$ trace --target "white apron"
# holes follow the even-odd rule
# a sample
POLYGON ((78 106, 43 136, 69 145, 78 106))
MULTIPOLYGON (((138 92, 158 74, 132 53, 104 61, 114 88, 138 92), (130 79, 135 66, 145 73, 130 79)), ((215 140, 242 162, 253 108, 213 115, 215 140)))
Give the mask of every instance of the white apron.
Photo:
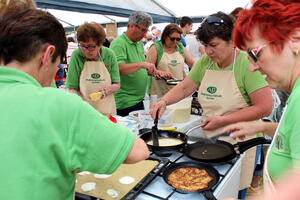
POLYGON ((272 142, 268 149, 266 156, 265 161, 263 172, 263 177, 264 191, 274 193, 276 193, 276 190, 272 180, 269 174, 268 169, 268 160, 270 152, 274 145, 276 138, 276 137, 278 134, 279 128, 281 124, 283 118, 286 112, 288 105, 286 105, 286 106, 283 113, 281 117, 278 125, 272 140, 272 142))
MULTIPOLYGON (((171 54, 166 53, 168 52, 163 52, 162 58, 158 64, 157 69, 160 70, 169 72, 173 74, 174 78, 179 80, 183 80, 184 60, 183 56, 182 56, 178 51, 171 54)), ((160 98, 166 94, 173 86, 167 85, 165 81, 163 80, 157 80, 154 76, 152 79, 152 89, 151 94, 156 94, 160 98)))
POLYGON ((82 95, 87 99, 88 103, 101 113, 107 116, 112 115, 116 115, 116 106, 114 96, 113 94, 107 96, 103 99, 101 99, 97 101, 91 101, 89 95, 92 93, 96 92, 100 87, 111 84, 111 80, 110 75, 103 61, 85 61, 84 66, 80 76, 80 83, 79 88, 82 95))
MULTIPOLYGON (((205 121, 209 116, 220 115, 227 115, 240 109, 244 108, 248 106, 239 89, 235 79, 234 72, 236 56, 237 50, 235 52, 232 71, 218 71, 210 70, 212 63, 206 71, 198 91, 198 98, 199 102, 203 108, 202 121, 205 121)), ((247 188, 250 186, 254 170, 256 148, 252 148, 246 151, 245 156, 242 162, 240 184, 239 190, 247 188)), ((203 133, 211 137, 216 135, 221 132, 224 127, 222 127, 215 130, 203 130, 203 133)), ((218 138, 233 144, 237 143, 239 140, 234 140, 230 137, 222 137, 218 138)), ((250 139, 256 136, 247 136, 246 139, 250 139)))

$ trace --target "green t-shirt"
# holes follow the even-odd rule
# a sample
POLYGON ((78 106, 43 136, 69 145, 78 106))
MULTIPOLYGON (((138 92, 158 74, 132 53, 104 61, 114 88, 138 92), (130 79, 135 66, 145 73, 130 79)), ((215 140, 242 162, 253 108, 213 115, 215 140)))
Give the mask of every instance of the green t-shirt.
MULTIPOLYGON (((125 75, 120 75, 121 82, 121 86, 118 92, 114 93, 115 97, 116 105, 117 109, 124 109, 133 106, 142 101, 145 95, 147 86, 150 84, 149 78, 146 69, 142 68, 131 74, 125 75)), ((127 37, 125 33, 124 33, 112 41, 110 48, 115 52, 117 59, 118 64, 125 63, 127 64, 132 63, 145 62, 144 48, 141 42, 133 42, 127 37)))
MULTIPOLYGON (((89 60, 84 56, 84 55, 81 49, 77 48, 78 49, 74 50, 70 59, 70 63, 68 69, 66 84, 66 88, 73 89, 78 89, 79 87, 80 76, 81 72, 83 69, 84 63, 89 60)), ((97 59, 99 60, 97 61, 103 61, 110 75, 112 83, 119 83, 120 81, 119 69, 116 58, 114 52, 110 49, 103 46, 101 48, 101 57, 97 59)))
POLYGON ((273 179, 277 179, 287 171, 291 168, 295 167, 299 170, 300 158, 300 122, 299 124, 300 114, 299 110, 300 108, 300 79, 299 77, 293 88, 292 92, 287 101, 287 109, 285 114, 281 120, 282 121, 276 138, 268 159, 268 170, 270 175, 273 179))
MULTIPOLYGON (((159 63, 162 57, 164 51, 162 41, 159 41, 154 43, 150 46, 154 45, 156 46, 157 54, 156 66, 158 66, 159 63)), ((175 51, 173 52, 178 52, 183 56, 181 57, 185 58, 184 51, 184 47, 182 43, 177 43, 176 48, 175 46, 175 51)))
POLYGON ((1 199, 48 200, 58 199, 63 200, 72 200, 75 182, 75 173, 76 169, 102 174, 112 174, 124 160, 132 147, 134 139, 134 134, 124 127, 110 122, 108 118, 102 115, 79 97, 65 91, 53 88, 42 88, 40 84, 28 74, 12 68, 0 67, 0 131, 1 135, 0 146, 0 155, 1 159, 0 170, 0 189, 1 199))
MULTIPOLYGON (((260 72, 256 71, 257 72, 249 72, 249 61, 246 52, 240 51, 239 55, 236 59, 234 73, 237 84, 239 89, 241 93, 248 105, 252 105, 250 99, 249 94, 268 85, 263 76, 260 72)), ((212 62, 210 58, 205 54, 194 64, 194 65, 190 72, 189 71, 189 76, 193 82, 200 85, 206 71, 212 63, 211 70, 224 71, 233 70, 233 64, 231 64, 227 67, 223 69, 219 68, 217 64, 212 62)))

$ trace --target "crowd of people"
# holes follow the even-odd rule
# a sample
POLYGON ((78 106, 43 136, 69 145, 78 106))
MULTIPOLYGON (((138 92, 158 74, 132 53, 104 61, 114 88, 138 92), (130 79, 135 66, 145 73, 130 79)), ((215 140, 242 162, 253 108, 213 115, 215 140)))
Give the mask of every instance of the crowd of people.
MULTIPOLYGON (((249 9, 237 8, 230 14, 219 12, 210 15, 205 18, 195 33, 192 33, 193 20, 187 16, 181 17, 179 25, 172 23, 166 26, 162 32, 153 25, 152 16, 142 11, 133 12, 128 19, 127 30, 112 41, 108 39, 104 29, 100 24, 93 22, 85 22, 76 29, 76 40, 67 39, 63 27, 56 18, 47 12, 37 9, 34 0, 0 0, 0 108, 0 132, 5 139, 0 141, 0 154, 4 164, 0 165, 0 177, 6 182, 0 181, 0 193, 4 199, 72 199, 74 195, 75 176, 77 170, 88 171, 100 174, 111 174, 123 163, 135 163, 148 158, 149 152, 146 143, 124 127, 113 123, 107 117, 111 115, 127 116, 130 112, 145 109, 143 102, 146 95, 154 94, 158 96, 158 102, 152 105, 150 113, 153 119, 162 116, 167 106, 176 103, 198 91, 198 100, 203 110, 201 119, 203 134, 211 137, 221 132, 232 132, 231 136, 218 138, 232 143, 253 138, 262 133, 274 138, 265 158, 263 174, 264 193, 255 199, 300 199, 299 181, 300 157, 298 126, 298 119, 300 60, 300 3, 296 0, 256 0, 249 9), (278 123, 259 121, 271 115, 273 108, 273 99, 271 89, 280 91, 286 98, 286 104, 278 123), (49 87, 54 83, 63 85, 65 68, 62 64, 67 65, 68 71, 64 88, 58 89, 49 87), (183 81, 175 86, 168 86, 164 79, 175 79, 183 81), (99 94, 99 99, 92 98, 91 94, 99 94), (186 63, 188 70, 183 69, 186 63)), ((260 177, 262 173, 254 173, 258 157, 264 157, 263 150, 252 148, 245 153, 242 163, 238 199, 246 199, 247 191, 251 184, 253 175, 260 177)))

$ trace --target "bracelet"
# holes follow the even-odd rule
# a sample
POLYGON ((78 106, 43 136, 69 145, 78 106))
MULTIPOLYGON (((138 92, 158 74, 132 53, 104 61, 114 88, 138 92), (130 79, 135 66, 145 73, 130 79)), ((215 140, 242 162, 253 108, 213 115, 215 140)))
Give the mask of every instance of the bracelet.
POLYGON ((168 105, 168 101, 163 98, 161 98, 161 102, 162 100, 166 105, 167 106, 168 105))

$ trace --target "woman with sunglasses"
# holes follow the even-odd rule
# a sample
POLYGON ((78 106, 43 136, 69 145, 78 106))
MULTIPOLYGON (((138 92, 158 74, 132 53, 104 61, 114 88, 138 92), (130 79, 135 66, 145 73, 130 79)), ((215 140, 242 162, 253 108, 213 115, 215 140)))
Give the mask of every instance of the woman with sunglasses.
POLYGON ((103 46, 102 45, 106 37, 105 31, 102 26, 96 23, 88 23, 86 22, 77 29, 77 37, 79 48, 73 52, 70 61, 66 84, 66 88, 67 88, 83 97, 87 101, 96 109, 101 113, 108 116, 111 114, 116 115, 116 106, 114 96, 113 94, 120 89, 120 79, 119 70, 115 54, 110 49, 103 46), (96 98, 92 98, 94 94, 96 98))
MULTIPOLYGON (((194 63, 193 59, 188 52, 184 47, 180 41, 181 36, 182 32, 181 28, 176 24, 168 24, 163 31, 162 36, 160 41, 154 43, 150 48, 146 58, 148 62, 155 64, 156 68, 161 71, 166 72, 162 75, 167 79, 174 78, 178 80, 182 80, 185 76, 184 67, 184 62, 190 67, 192 67, 194 63)), ((158 95, 159 99, 171 89, 171 86, 167 85, 166 82, 160 79, 162 77, 154 77, 152 80, 152 86, 151 93, 158 95)))
MULTIPOLYGON (((167 105, 173 104, 186 97, 198 90, 198 100, 203 109, 202 119, 203 127, 203 133, 210 137, 219 134, 225 126, 235 122, 256 120, 270 115, 272 108, 272 98, 271 91, 263 77, 259 72, 249 72, 249 61, 246 53, 235 48, 231 38, 233 27, 233 21, 230 16, 222 12, 218 12, 205 19, 197 31, 197 37, 205 47, 206 54, 201 57, 194 65, 187 77, 179 84, 167 93, 158 103, 153 106, 152 115, 153 119, 158 111, 160 118, 167 105)), ((253 148, 247 151, 242 163, 242 168, 240 184, 240 191, 249 187, 252 179, 254 168, 255 154, 256 150, 253 148)), ((237 143, 231 137, 223 138, 232 143, 237 143)), ((246 196, 241 191, 240 200, 246 196)))
MULTIPOLYGON (((279 123, 249 122, 237 123, 227 127, 223 130, 233 132, 234 137, 241 137, 247 135, 251 135, 259 131, 267 134, 274 138, 272 143, 268 151, 264 168, 264 189, 270 191, 269 195, 279 195, 276 191, 281 188, 277 185, 282 177, 290 170, 296 170, 299 178, 300 145, 300 136, 299 132, 300 128, 299 118, 300 100, 300 57, 299 53, 300 49, 300 5, 298 0, 260 0, 255 2, 251 8, 242 12, 235 26, 233 37, 235 43, 238 47, 247 51, 251 62, 250 67, 250 71, 258 71, 266 75, 266 80, 272 88, 281 90, 291 92, 279 123)), ((299 186, 297 190, 291 183, 290 186, 294 188, 294 192, 298 190, 298 198, 292 198, 287 196, 279 199, 299 199, 299 186)), ((284 195, 292 195, 291 190, 284 195)), ((293 181, 293 176, 289 178, 293 181)))

